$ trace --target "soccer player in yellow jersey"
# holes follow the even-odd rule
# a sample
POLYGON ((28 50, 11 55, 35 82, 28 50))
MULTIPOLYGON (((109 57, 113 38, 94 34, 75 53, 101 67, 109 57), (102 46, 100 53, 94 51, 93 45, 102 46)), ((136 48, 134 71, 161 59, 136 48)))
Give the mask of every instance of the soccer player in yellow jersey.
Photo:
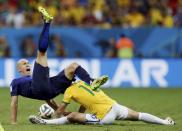
POLYGON ((58 118, 50 120, 43 119, 36 116, 30 116, 29 119, 32 123, 41 124, 64 124, 72 122, 73 123, 89 123, 96 124, 94 123, 103 124, 111 124, 116 120, 125 120, 123 119, 132 120, 139 120, 147 122, 152 123, 167 125, 173 125, 176 123, 170 118, 162 119, 153 115, 147 113, 137 112, 130 109, 117 103, 116 101, 112 99, 104 93, 101 89, 97 89, 96 91, 91 90, 90 85, 89 85, 82 81, 81 81, 74 84, 68 88, 67 89, 64 94, 63 102, 62 103, 56 112, 56 114, 58 118), (66 107, 70 102, 72 100, 73 100, 81 105, 79 111, 80 112, 72 112, 66 116, 61 117, 64 112, 66 107), (84 113, 86 109, 92 114, 90 114, 84 113))

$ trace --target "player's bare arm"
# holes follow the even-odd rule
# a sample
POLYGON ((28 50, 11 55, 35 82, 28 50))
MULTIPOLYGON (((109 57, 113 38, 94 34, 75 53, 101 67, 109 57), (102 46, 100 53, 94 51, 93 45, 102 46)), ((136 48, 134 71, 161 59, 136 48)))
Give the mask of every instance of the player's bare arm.
POLYGON ((57 110, 55 112, 54 117, 57 118, 61 117, 65 111, 66 108, 68 104, 63 102, 59 105, 59 106, 57 110))
POLYGON ((17 122, 17 117, 18 103, 18 96, 12 96, 11 99, 11 103, 10 107, 11 113, 11 124, 16 124, 17 122))
POLYGON ((46 100, 46 103, 56 111, 58 109, 59 105, 52 99, 50 100, 46 100))

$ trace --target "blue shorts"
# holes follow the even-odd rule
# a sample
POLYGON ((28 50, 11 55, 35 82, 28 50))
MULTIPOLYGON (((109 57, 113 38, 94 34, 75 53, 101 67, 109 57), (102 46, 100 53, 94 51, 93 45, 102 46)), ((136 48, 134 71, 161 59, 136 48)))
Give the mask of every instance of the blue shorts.
POLYGON ((74 77, 72 80, 69 80, 65 75, 64 70, 62 70, 59 74, 53 77, 50 77, 50 84, 53 89, 54 89, 54 93, 59 94, 61 93, 64 94, 65 90, 71 85, 73 81, 75 81, 74 77))
POLYGON ((67 88, 71 85, 72 81, 72 80, 67 79, 67 78, 64 73, 64 70, 62 71, 57 75, 53 77, 49 77, 49 69, 48 67, 44 67, 39 64, 36 62, 35 61, 34 67, 32 79, 32 87, 34 94, 38 96, 45 97, 46 99, 50 99, 55 97, 61 93, 64 93, 67 88))

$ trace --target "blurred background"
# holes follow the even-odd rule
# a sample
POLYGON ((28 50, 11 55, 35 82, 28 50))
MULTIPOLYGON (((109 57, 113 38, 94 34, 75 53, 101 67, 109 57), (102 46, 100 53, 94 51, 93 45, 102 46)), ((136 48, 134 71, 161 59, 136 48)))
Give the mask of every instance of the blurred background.
POLYGON ((182 73, 182 64, 181 60, 182 54, 182 0, 0 0, 0 87, 7 87, 13 78, 18 76, 16 69, 16 61, 20 58, 27 58, 33 62, 36 56, 37 45, 43 22, 41 17, 37 10, 37 6, 42 5, 54 16, 54 18, 50 32, 50 45, 48 51, 50 74, 54 75, 70 63, 74 61, 82 65, 94 78, 104 74, 109 74, 110 80, 106 85, 106 87, 182 87, 182 81, 180 77, 182 73))

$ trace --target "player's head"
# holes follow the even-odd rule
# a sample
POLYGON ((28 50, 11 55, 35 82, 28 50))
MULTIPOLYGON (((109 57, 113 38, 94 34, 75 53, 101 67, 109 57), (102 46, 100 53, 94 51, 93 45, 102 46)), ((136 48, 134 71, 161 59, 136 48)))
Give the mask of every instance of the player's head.
POLYGON ((23 76, 30 76, 31 74, 31 65, 30 65, 28 60, 26 59, 20 59, 17 63, 17 69, 19 73, 23 76))

